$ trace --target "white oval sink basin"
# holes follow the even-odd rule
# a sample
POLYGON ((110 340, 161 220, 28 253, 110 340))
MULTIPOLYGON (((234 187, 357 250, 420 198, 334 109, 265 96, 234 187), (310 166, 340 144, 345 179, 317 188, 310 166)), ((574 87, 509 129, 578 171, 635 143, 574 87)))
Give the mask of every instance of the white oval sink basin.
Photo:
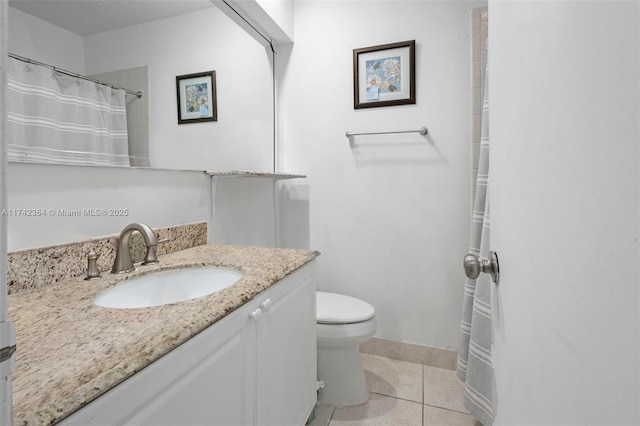
POLYGON ((119 284, 100 293, 94 300, 95 305, 108 308, 137 308, 150 307, 179 302, 205 296, 214 293, 232 285, 242 277, 242 273, 234 269, 215 267, 199 267, 166 271, 150 274, 119 284))

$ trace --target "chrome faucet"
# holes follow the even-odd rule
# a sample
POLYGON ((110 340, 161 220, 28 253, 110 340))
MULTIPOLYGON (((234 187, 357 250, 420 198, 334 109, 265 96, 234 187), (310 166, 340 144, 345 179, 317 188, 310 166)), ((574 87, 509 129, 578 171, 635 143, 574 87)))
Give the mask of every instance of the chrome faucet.
POLYGON ((129 240, 131 235, 134 231, 138 231, 144 238, 147 248, 146 256, 142 264, 150 264, 158 262, 156 251, 158 242, 156 235, 149 226, 141 223, 131 223, 122 230, 118 239, 116 255, 114 263, 111 272, 115 274, 130 272, 135 269, 131 257, 129 245, 129 240))

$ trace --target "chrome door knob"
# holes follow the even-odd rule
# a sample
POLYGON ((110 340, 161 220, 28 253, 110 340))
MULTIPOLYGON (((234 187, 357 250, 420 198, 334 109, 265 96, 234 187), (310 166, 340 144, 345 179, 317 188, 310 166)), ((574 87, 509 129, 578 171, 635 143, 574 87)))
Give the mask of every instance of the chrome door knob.
POLYGON ((464 257, 463 264, 466 276, 470 279, 476 279, 479 275, 482 272, 491 274, 492 281, 498 284, 499 282, 499 268, 498 257, 496 253, 492 251, 490 251, 488 260, 481 260, 476 256, 472 254, 468 254, 464 257))

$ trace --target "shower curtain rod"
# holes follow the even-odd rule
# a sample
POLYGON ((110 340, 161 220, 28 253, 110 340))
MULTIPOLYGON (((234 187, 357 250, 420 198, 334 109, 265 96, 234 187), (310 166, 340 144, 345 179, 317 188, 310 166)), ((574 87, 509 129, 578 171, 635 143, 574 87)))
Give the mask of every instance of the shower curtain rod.
POLYGON ((97 84, 113 87, 111 88, 115 89, 124 90, 125 92, 133 95, 138 98, 142 98, 142 92, 138 91, 134 91, 121 87, 108 83, 104 82, 66 70, 47 64, 17 55, 11 53, 7 53, 9 57, 25 62, 49 68, 57 72, 73 77, 90 81, 97 84))

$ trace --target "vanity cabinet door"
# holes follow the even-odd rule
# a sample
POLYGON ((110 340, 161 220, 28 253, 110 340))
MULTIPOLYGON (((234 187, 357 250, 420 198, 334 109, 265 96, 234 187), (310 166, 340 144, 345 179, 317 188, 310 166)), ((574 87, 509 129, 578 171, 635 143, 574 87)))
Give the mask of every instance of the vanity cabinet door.
POLYGON ((317 369, 316 365, 317 349, 315 299, 316 286, 315 277, 315 262, 311 262, 285 278, 257 297, 258 305, 265 311, 257 325, 258 356, 257 365, 257 426, 283 426, 304 425, 316 402, 317 369))
POLYGON ((209 328, 172 351, 63 421, 62 425, 151 425, 156 426, 195 425, 244 426, 254 424, 256 333, 256 324, 250 318, 250 313, 255 304, 249 303, 230 314, 209 328))

